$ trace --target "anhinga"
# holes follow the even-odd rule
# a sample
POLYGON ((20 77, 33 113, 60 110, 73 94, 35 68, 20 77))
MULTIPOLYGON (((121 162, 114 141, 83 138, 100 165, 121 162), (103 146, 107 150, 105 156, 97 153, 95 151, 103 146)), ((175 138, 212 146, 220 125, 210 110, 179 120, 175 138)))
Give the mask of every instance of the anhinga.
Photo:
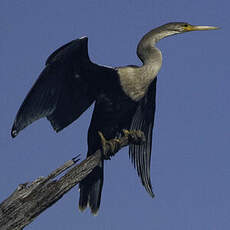
MULTIPOLYGON (((88 133, 88 151, 87 156, 92 154, 101 147, 101 139, 97 132, 102 133, 106 139, 110 139, 119 136, 124 129, 129 130, 140 130, 144 132, 146 139, 145 145, 131 145, 129 148, 129 153, 143 185, 149 194, 153 197, 152 188, 150 178, 150 165, 153 123, 154 123, 155 104, 157 75, 162 65, 162 56, 161 52, 155 45, 159 40, 171 35, 192 31, 217 29, 217 27, 207 26, 195 26, 182 22, 166 24, 150 31, 141 39, 137 47, 137 55, 144 65, 140 66, 129 66, 112 68, 95 64, 90 61, 87 46, 88 38, 86 37, 74 40, 63 46, 58 49, 48 57, 45 68, 26 97, 19 110, 15 119, 11 133, 12 137, 16 137, 19 132, 34 121, 43 117, 47 117, 55 131, 60 131, 75 120, 95 101, 95 105, 88 133)), ((93 172, 80 183, 80 194, 79 207, 82 211, 89 205, 93 214, 98 211, 100 204, 103 181, 103 159, 99 166, 94 169, 93 172)))

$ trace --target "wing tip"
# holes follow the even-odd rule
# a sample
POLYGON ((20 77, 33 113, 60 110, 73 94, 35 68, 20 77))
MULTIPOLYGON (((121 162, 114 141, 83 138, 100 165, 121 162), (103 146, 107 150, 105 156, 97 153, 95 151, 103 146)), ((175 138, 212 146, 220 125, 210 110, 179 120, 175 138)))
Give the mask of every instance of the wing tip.
POLYGON ((147 184, 143 183, 144 186, 146 190, 151 197, 152 198, 156 197, 155 196, 154 191, 153 193, 151 182, 150 182, 147 184))
POLYGON ((148 192, 152 199, 153 198, 155 197, 155 195, 151 189, 151 193, 149 190, 148 192))
POLYGON ((14 138, 18 135, 18 131, 13 127, 11 131, 11 137, 14 138))

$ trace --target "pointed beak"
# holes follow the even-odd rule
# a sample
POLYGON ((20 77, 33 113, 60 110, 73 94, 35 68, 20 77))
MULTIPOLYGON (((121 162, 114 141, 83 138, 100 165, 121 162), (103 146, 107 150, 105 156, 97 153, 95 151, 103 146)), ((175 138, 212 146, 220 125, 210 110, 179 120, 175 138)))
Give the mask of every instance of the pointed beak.
POLYGON ((209 26, 196 26, 192 25, 185 28, 186 31, 195 31, 210 30, 214 30, 221 29, 219 27, 209 26))

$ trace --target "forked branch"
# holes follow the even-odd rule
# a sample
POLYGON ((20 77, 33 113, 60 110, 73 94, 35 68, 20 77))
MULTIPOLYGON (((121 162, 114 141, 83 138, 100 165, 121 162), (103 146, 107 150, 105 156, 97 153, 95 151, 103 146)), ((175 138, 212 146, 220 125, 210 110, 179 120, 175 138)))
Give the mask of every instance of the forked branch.
MULTIPOLYGON (((0 205, 0 230, 20 230, 30 223, 41 213, 57 201, 67 192, 76 185, 90 173, 98 164, 103 156, 101 150, 98 150, 92 155, 77 165, 73 166, 79 160, 78 157, 68 161, 63 165, 52 172, 46 177, 41 177, 30 183, 20 184, 14 192, 5 200, 0 205), (72 168, 64 175, 57 180, 53 179, 55 178, 70 167, 72 168)), ((140 131, 125 131, 123 136, 118 139, 114 139, 104 142, 103 152, 107 156, 113 156, 121 148, 131 144, 142 144, 145 140, 144 134, 140 131)))

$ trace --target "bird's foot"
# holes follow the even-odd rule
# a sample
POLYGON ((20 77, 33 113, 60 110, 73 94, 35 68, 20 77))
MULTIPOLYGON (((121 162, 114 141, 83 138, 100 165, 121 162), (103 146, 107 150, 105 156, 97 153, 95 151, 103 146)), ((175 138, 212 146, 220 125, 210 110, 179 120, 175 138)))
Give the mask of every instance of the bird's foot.
POLYGON ((101 149, 103 156, 105 160, 110 160, 113 155, 117 152, 118 152, 121 147, 120 144, 120 140, 116 138, 113 139, 109 141, 106 140, 103 134, 99 131, 98 133, 100 137, 101 141, 101 147, 102 145, 101 149))
POLYGON ((122 130, 125 137, 126 137, 134 143, 132 144, 143 144, 146 140, 144 133, 140 130, 128 130, 124 129, 122 130))

